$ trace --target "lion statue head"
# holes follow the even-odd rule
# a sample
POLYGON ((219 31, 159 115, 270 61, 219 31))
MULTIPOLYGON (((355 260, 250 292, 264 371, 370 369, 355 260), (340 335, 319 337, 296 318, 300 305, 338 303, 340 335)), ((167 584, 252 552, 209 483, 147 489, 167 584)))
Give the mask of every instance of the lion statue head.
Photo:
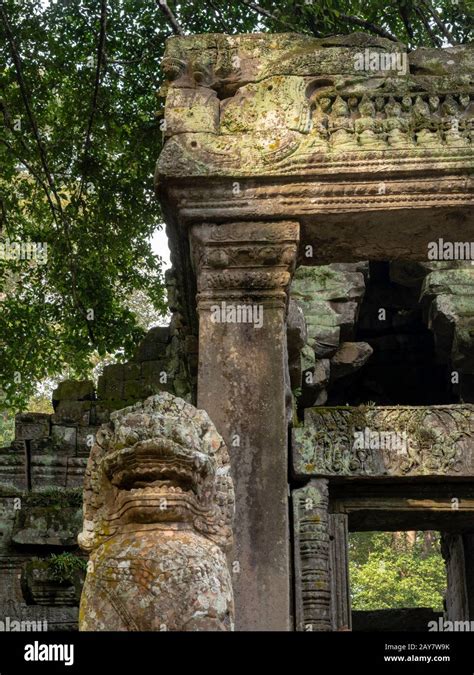
POLYGON ((163 625, 168 630, 231 630, 233 625, 233 607, 232 586, 225 553, 231 547, 234 494, 228 453, 225 444, 206 413, 167 393, 160 393, 132 406, 111 414, 110 422, 100 428, 88 462, 84 486, 83 529, 78 538, 80 546, 90 553, 90 562, 81 601, 80 630, 161 630, 163 625))
POLYGON ((224 549, 228 549, 232 542, 232 522, 234 510, 234 494, 228 453, 223 440, 216 430, 207 413, 164 391, 128 408, 111 413, 109 424, 100 427, 87 465, 84 487, 84 513, 83 530, 77 539, 84 550, 90 551, 119 530, 138 524, 165 523, 188 524, 224 549))

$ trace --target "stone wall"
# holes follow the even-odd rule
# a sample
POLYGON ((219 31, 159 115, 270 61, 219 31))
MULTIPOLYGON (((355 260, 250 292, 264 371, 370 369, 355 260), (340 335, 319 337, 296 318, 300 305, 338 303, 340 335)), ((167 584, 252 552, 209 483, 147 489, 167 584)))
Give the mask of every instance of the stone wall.
POLYGON ((371 355, 372 350, 368 344, 354 342, 355 327, 365 290, 365 284, 368 271, 368 262, 342 264, 338 263, 311 267, 299 267, 295 272, 290 291, 290 311, 288 344, 290 359, 290 372, 292 388, 297 390, 301 397, 301 406, 324 405, 328 396, 327 389, 330 383, 360 368, 371 355), (302 312, 307 329, 301 329, 300 334, 304 336, 300 355, 295 348, 297 341, 293 335, 298 309, 291 310, 292 303, 302 312))
MULTIPOLYGON (((432 394, 443 399, 424 403, 473 402, 474 395, 474 269, 470 263, 456 261, 419 263, 397 261, 386 263, 392 288, 370 281, 368 262, 299 267, 292 282, 288 329, 289 368, 291 387, 297 398, 300 411, 305 408, 326 403, 330 392, 334 395, 345 392, 350 398, 349 377, 368 364, 382 376, 380 354, 385 351, 397 368, 395 351, 399 352, 398 356, 425 368, 424 377, 431 371, 432 380, 444 378, 447 384, 439 383, 440 391, 436 393, 432 382, 429 386, 432 394), (383 322, 377 319, 378 308, 384 308, 387 315, 383 322), (429 332, 434 336, 434 352, 430 355, 429 332), (357 338, 361 334, 373 334, 371 338, 357 338), (426 335, 420 333, 424 324, 426 335)), ((403 375, 399 369, 398 378, 403 375)))
POLYGON ((458 389, 461 400, 468 402, 474 402, 474 268, 470 262, 458 262, 452 261, 428 266, 421 292, 421 301, 424 311, 424 320, 434 335, 439 361, 447 363, 452 370, 459 373, 458 389))

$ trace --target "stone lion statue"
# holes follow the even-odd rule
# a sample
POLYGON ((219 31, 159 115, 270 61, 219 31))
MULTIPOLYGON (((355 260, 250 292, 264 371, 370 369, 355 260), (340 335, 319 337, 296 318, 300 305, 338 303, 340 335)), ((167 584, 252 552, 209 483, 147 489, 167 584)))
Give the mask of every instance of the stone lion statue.
POLYGON ((100 428, 89 459, 85 477, 83 530, 78 538, 79 545, 91 554, 80 606, 80 630, 143 631, 196 631, 233 630, 233 593, 225 552, 232 544, 232 523, 234 508, 234 494, 227 449, 207 414, 169 393, 160 393, 123 410, 112 413, 110 423, 100 428))

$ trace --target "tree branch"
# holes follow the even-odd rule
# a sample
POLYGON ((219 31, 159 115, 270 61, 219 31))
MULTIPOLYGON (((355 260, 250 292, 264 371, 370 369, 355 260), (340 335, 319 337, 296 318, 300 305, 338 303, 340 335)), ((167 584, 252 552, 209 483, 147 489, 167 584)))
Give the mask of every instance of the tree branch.
POLYGON ((217 20, 223 31, 223 32, 227 32, 228 28, 229 27, 225 25, 224 20, 221 13, 219 8, 217 7, 213 1, 214 0, 208 0, 209 5, 211 6, 214 11, 216 15, 217 20))
POLYGON ((263 8, 256 3, 251 2, 248 0, 241 0, 241 3, 245 5, 249 8, 255 12, 267 17, 274 21, 282 23, 277 17, 267 10, 263 8))
MULTIPOLYGON (((45 193, 48 202, 51 209, 54 221, 58 225, 56 210, 57 210, 51 198, 50 190, 42 178, 39 172, 28 162, 21 157, 15 150, 14 146, 4 139, 0 139, 0 140, 20 163, 30 172, 45 193)), ((11 122, 11 116, 4 102, 0 99, 0 112, 2 113, 5 127, 12 133, 15 133, 11 122)), ((19 137, 20 142, 27 155, 31 154, 31 152, 23 137, 19 137)))
POLYGON ((47 186, 38 173, 32 166, 31 164, 18 155, 15 151, 14 147, 4 139, 0 139, 1 143, 10 150, 15 157, 29 172, 35 179, 39 185, 44 191, 53 215, 54 220, 57 224, 56 213, 56 208, 54 204, 51 199, 50 191, 47 186))
POLYGON ((438 37, 434 32, 429 24, 428 20, 421 9, 419 7, 415 7, 416 12, 420 18, 430 38, 432 45, 437 48, 441 47, 441 42, 438 37))
POLYGON ((4 27, 15 67, 17 81, 20 89, 21 95, 40 154, 40 160, 50 189, 54 196, 57 203, 58 210, 62 213, 62 206, 56 189, 54 180, 49 168, 44 146, 40 137, 38 127, 29 102, 28 91, 24 80, 21 60, 6 12, 5 11, 3 2, 0 0, 0 14, 4 27))
POLYGON ((413 29, 408 12, 406 6, 399 4, 398 10, 404 24, 408 36, 410 40, 413 40, 414 34, 413 29))
POLYGON ((286 22, 270 12, 256 3, 252 2, 248 0, 240 0, 241 4, 245 5, 246 7, 259 14, 268 18, 293 32, 298 32, 298 29, 290 25, 286 22))
POLYGON ((380 27, 373 23, 355 16, 351 15, 340 14, 338 18, 343 21, 346 21, 351 24, 360 27, 365 28, 370 31, 380 36, 388 39, 395 42, 399 42, 398 38, 384 28, 380 27))
POLYGON ((176 35, 184 36, 184 31, 166 2, 166 0, 156 0, 156 3, 159 8, 166 17, 168 22, 171 26, 173 31, 176 35))
POLYGON ((448 41, 450 43, 454 45, 457 44, 453 39, 452 33, 446 29, 446 27, 443 23, 438 14, 435 8, 432 7, 430 3, 426 0, 421 0, 421 4, 428 10, 435 21, 440 31, 448 41))
POLYGON ((82 161, 82 172, 78 196, 78 202, 80 202, 83 192, 85 180, 84 171, 91 143, 91 133, 97 109, 99 90, 101 81, 102 65, 104 56, 106 36, 106 28, 107 0, 101 0, 100 29, 97 51, 97 62, 91 108, 86 133, 82 161))
MULTIPOLYGON (((69 230, 69 225, 63 211, 61 201, 57 192, 52 173, 50 171, 44 147, 40 137, 38 127, 29 102, 29 97, 28 90, 23 75, 22 63, 4 6, 3 1, 0 0, 0 14, 10 47, 11 52, 15 68, 17 81, 20 88, 21 95, 34 136, 39 151, 41 164, 46 177, 49 189, 54 196, 61 219, 70 255, 72 281, 71 290, 74 302, 79 311, 83 313, 90 339, 94 343, 94 335, 87 317, 87 311, 77 294, 77 287, 76 266, 73 248, 69 230)), ((50 198, 50 205, 52 201, 50 198)))

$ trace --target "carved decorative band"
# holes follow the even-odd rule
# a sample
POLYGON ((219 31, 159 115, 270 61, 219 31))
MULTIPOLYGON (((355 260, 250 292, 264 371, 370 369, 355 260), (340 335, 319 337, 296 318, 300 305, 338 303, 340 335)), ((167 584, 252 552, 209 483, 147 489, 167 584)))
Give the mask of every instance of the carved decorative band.
POLYGON ((197 226, 192 229, 192 239, 204 245, 212 244, 213 242, 229 244, 236 244, 240 245, 248 243, 267 245, 271 243, 297 242, 299 238, 299 225, 297 222, 281 221, 283 222, 249 222, 227 223, 219 225, 213 224, 204 224, 197 226))
POLYGON ((328 486, 326 480, 320 479, 303 488, 292 491, 293 507, 295 550, 295 593, 296 631, 330 631, 332 626, 331 617, 331 594, 329 560, 330 553, 328 503, 328 486))
POLYGON ((443 144, 453 147, 469 147, 473 129, 473 119, 469 109, 471 100, 469 92, 459 94, 433 95, 424 92, 397 95, 393 92, 384 93, 376 92, 373 96, 366 93, 361 96, 354 95, 322 97, 317 101, 313 115, 314 131, 323 143, 328 143, 330 147, 363 148, 369 150, 391 148, 405 148, 416 145, 420 147, 435 148, 443 144))
POLYGON ((195 265, 197 269, 199 300, 237 296, 252 295, 256 297, 273 299, 284 298, 295 266, 298 250, 299 225, 293 222, 261 223, 245 223, 218 225, 208 225, 194 226, 191 231, 191 243, 195 265))

